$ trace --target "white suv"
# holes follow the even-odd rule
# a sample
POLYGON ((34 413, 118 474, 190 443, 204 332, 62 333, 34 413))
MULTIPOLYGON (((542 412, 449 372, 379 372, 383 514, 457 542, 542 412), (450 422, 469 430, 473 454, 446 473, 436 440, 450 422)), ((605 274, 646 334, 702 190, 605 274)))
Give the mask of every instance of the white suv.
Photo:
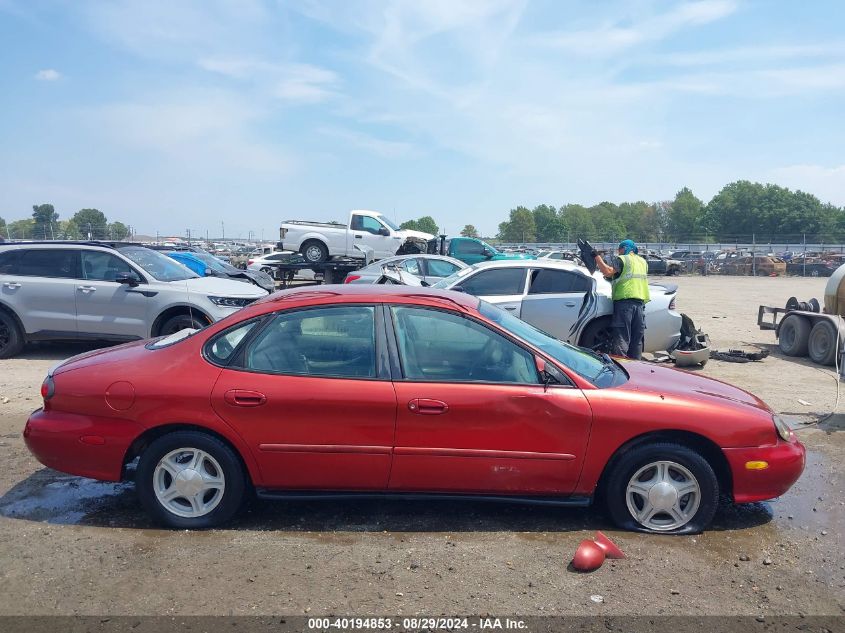
POLYGON ((212 277, 200 277, 182 265, 160 253, 139 245, 115 243, 32 242, 0 245, 0 358, 9 357, 18 353, 27 341, 52 340, 89 340, 126 341, 170 334, 186 328, 201 328, 234 312, 269 293, 259 287, 237 281, 212 277))

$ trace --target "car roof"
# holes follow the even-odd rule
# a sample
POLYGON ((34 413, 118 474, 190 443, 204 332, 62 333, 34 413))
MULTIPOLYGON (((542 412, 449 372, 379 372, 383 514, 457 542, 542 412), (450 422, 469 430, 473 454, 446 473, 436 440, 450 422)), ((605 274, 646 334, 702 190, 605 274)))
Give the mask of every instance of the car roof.
POLYGON ((305 305, 327 303, 384 303, 420 303, 434 306, 446 303, 463 311, 476 309, 480 300, 469 294, 426 287, 417 287, 389 284, 380 285, 370 284, 347 284, 325 285, 317 286, 305 286, 279 291, 265 297, 245 308, 251 312, 255 305, 257 314, 278 309, 280 303, 295 305, 305 305))
POLYGON ((535 260, 528 259, 496 260, 481 262, 473 265, 472 268, 480 269, 495 268, 525 267, 555 269, 559 269, 578 272, 587 276, 591 276, 589 272, 584 266, 580 266, 572 261, 563 259, 559 260, 553 259, 540 258, 535 260))
POLYGON ((0 244, 0 248, 7 249, 38 248, 55 248, 70 247, 77 248, 81 247, 96 248, 103 248, 112 250, 116 250, 123 247, 132 247, 149 248, 145 245, 140 243, 130 242, 84 241, 58 240, 50 240, 46 241, 24 241, 0 244))
POLYGON ((374 261, 354 273, 366 270, 369 272, 379 269, 381 265, 392 262, 404 261, 408 259, 425 259, 446 261, 457 265, 461 268, 469 267, 466 263, 452 257, 446 255, 434 254, 407 254, 403 255, 397 255, 374 261))

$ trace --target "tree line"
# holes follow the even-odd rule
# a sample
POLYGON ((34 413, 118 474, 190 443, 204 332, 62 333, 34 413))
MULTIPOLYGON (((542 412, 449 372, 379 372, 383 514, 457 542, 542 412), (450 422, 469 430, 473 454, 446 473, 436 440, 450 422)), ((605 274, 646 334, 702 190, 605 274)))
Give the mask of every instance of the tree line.
POLYGON ((54 240, 52 239, 73 240, 89 239, 96 240, 123 240, 131 236, 130 227, 119 221, 109 222, 104 213, 97 209, 87 208, 79 210, 68 220, 60 220, 59 215, 52 204, 39 204, 32 207, 32 215, 28 218, 7 222, 0 216, 0 236, 9 239, 54 240))
POLYGON ((807 241, 845 241, 845 208, 823 203, 814 195, 774 185, 745 181, 737 181, 727 185, 706 204, 687 187, 680 190, 672 200, 649 203, 644 201, 616 203, 604 202, 588 207, 578 204, 566 204, 558 208, 544 203, 531 209, 521 206, 511 209, 507 220, 499 224, 497 238, 506 242, 573 242, 579 237, 599 241, 615 241, 626 237, 643 242, 678 241, 723 242, 736 240, 781 241, 785 238, 797 243, 806 237, 807 241))

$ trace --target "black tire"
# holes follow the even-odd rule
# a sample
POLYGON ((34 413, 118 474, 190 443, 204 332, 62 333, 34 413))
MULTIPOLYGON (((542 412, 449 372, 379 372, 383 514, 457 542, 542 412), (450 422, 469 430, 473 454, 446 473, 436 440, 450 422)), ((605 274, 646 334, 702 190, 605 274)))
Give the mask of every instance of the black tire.
POLYGON ((786 317, 782 322, 778 336, 779 349, 787 356, 802 357, 807 355, 808 351, 808 344, 811 328, 811 324, 808 318, 792 314, 786 317))
POLYGON ((183 329, 203 329, 208 323, 196 315, 183 314, 172 317, 164 322, 159 331, 159 336, 166 336, 177 332, 183 329))
POLYGON ((612 338, 611 321, 609 317, 603 317, 594 320, 586 327, 581 336, 579 345, 601 353, 610 353, 612 349, 612 338))
MULTIPOLYGON (((612 465, 601 494, 608 512, 615 524, 621 528, 636 531, 664 534, 694 534, 702 531, 710 524, 718 506, 720 492, 717 478, 711 466, 700 454, 685 446, 673 443, 662 442, 639 445, 621 455, 612 465), (650 529, 640 524, 629 509, 626 498, 627 487, 632 478, 639 470, 648 465, 660 461, 667 461, 682 466, 691 473, 699 487, 700 497, 697 509, 689 520, 680 527, 667 530, 650 529)), ((692 497, 683 496, 687 503, 691 503, 692 497)))
POLYGON ((232 519, 239 511, 247 498, 248 484, 242 465, 238 457, 230 447, 218 438, 198 431, 177 431, 163 436, 153 441, 140 457, 135 477, 136 487, 141 504, 155 522, 167 527, 181 529, 204 529, 219 526, 232 519), (201 450, 211 456, 220 466, 225 484, 221 499, 211 511, 201 516, 193 517, 184 517, 174 513, 160 502, 155 491, 155 477, 157 467, 162 459, 172 452, 183 448, 201 450))
POLYGON ((822 320, 815 324, 810 332, 808 340, 808 355, 815 363, 823 365, 834 365, 837 351, 837 328, 830 321, 822 320))
POLYGON ((25 337, 17 323, 16 319, 3 310, 0 310, 0 359, 13 357, 19 353, 23 348, 25 344, 25 337))
POLYGON ((310 263, 319 263, 327 261, 329 257, 329 251, 325 244, 317 240, 309 240, 302 244, 300 251, 306 261, 310 263))

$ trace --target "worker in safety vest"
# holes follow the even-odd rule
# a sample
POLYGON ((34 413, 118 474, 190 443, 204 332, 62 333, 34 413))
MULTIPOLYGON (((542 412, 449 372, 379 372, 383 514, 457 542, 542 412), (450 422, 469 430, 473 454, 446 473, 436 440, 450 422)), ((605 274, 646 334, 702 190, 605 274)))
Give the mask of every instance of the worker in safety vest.
POLYGON ((592 252, 597 267, 612 284, 612 296, 614 308, 611 326, 611 354, 639 360, 641 357, 645 327, 644 306, 650 299, 647 276, 648 268, 646 260, 638 255, 638 250, 633 240, 625 239, 618 245, 618 256, 609 255, 607 263, 596 251, 592 252))

